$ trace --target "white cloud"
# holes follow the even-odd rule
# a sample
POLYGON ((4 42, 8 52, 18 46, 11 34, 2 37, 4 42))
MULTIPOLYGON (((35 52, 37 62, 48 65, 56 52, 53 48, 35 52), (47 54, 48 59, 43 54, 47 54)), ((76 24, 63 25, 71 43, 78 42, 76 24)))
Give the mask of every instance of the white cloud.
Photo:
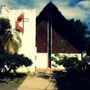
POLYGON ((69 3, 68 5, 69 2, 59 2, 56 0, 55 0, 55 4, 58 8, 60 12, 61 11, 62 14, 68 19, 72 18, 77 19, 81 19, 79 20, 87 22, 87 18, 90 17, 90 8, 88 9, 83 8, 79 6, 79 2, 80 3, 82 2, 87 3, 86 5, 89 7, 90 6, 89 4, 88 6, 88 2, 90 3, 90 1, 86 1, 85 2, 83 1, 78 2, 75 6, 69 6, 69 3))
POLYGON ((90 1, 88 0, 86 1, 82 1, 78 3, 78 5, 83 7, 86 8, 90 8, 90 1))
MULTIPOLYGON (((63 15, 68 19, 74 18, 75 19, 81 19, 79 20, 87 22, 87 18, 90 16, 90 12, 89 12, 85 9, 79 7, 78 5, 74 6, 70 7, 72 6, 69 6, 67 2, 63 2, 56 0, 53 2, 62 14, 63 15)), ((45 2, 41 3, 43 2, 39 2, 39 6, 35 9, 37 9, 37 16, 41 11, 44 7, 45 7, 47 3, 45 2)), ((88 21, 89 21, 89 20, 88 19, 88 21)))
POLYGON ((68 18, 73 18, 80 19, 84 19, 85 17, 85 12, 81 10, 78 8, 61 8, 62 10, 61 11, 63 14, 64 15, 68 18))
POLYGON ((6 3, 6 1, 4 0, 0 0, 0 6, 7 4, 6 3))
MULTIPOLYGON (((69 3, 71 0, 66 1, 68 0, 51 0, 61 12, 66 18, 70 18, 81 19, 83 21, 85 21, 89 16, 90 18, 90 11, 89 11, 90 9, 89 7, 90 7, 90 0, 81 1, 78 3, 76 4, 78 5, 73 6, 69 6, 69 3), (81 8, 83 7, 85 7, 89 8, 89 9, 89 10, 86 10, 85 8, 81 8), (82 7, 80 7, 81 5, 82 7)), ((34 8, 36 8, 36 14, 38 15, 40 13, 50 0, 36 0, 31 2, 33 2, 32 5, 33 3, 34 5, 33 9, 34 8)), ((28 7, 28 6, 24 5, 24 6, 21 4, 20 6, 19 3, 15 2, 18 0, 0 0, 0 5, 4 4, 8 4, 9 6, 14 7, 16 4, 16 7, 25 7, 24 8, 28 7)), ((28 3, 29 7, 31 8, 32 7, 30 7, 31 3, 30 4, 30 5, 28 3)))
POLYGON ((65 5, 67 6, 63 6, 57 5, 57 6, 59 10, 59 12, 60 10, 62 14, 68 19, 73 18, 77 19, 81 19, 81 21, 83 21, 87 18, 86 11, 81 9, 82 8, 76 7, 72 7, 65 5))
POLYGON ((46 2, 41 3, 43 2, 38 2, 40 3, 36 6, 38 7, 34 7, 36 8, 36 14, 39 15, 39 14, 47 4, 46 3, 46 2))

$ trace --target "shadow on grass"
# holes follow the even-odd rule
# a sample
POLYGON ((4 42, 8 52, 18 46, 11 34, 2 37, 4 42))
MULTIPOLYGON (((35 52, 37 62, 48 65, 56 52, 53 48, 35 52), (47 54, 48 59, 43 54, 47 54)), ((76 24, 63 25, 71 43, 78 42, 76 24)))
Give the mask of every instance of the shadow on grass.
POLYGON ((50 78, 50 74, 49 74, 45 72, 39 72, 37 75, 37 76, 42 78, 45 79, 49 79, 50 78))
POLYGON ((0 73, 0 79, 9 78, 22 78, 26 76, 28 74, 24 73, 0 73))
POLYGON ((13 85, 16 85, 17 86, 21 84, 27 75, 28 74, 22 73, 15 73, 17 74, 13 73, 0 73, 0 83, 7 83, 8 84, 9 83, 13 85))
POLYGON ((57 86, 58 90, 90 90, 90 72, 87 73, 87 72, 79 74, 73 71, 68 73, 60 71, 54 71, 54 75, 53 75, 55 79, 56 83, 56 88, 57 86))

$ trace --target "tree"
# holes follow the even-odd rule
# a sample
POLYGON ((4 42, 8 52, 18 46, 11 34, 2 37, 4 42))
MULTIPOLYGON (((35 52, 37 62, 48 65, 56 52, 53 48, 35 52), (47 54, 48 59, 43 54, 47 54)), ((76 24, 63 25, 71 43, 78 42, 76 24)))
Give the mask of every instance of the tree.
POLYGON ((69 22, 76 30, 77 33, 84 38, 85 38, 86 33, 87 25, 79 20, 70 19, 69 22))
POLYGON ((1 44, 3 47, 5 51, 5 52, 12 53, 17 53, 19 49, 19 48, 21 45, 21 40, 19 36, 19 34, 16 34, 18 33, 14 30, 11 30, 11 27, 9 19, 4 18, 0 18, 0 40, 1 44), (12 33, 13 32, 15 33, 12 33))
POLYGON ((76 30, 76 33, 80 35, 80 38, 81 36, 84 43, 84 50, 88 53, 90 54, 90 39, 86 37, 87 33, 87 27, 86 23, 82 22, 79 20, 70 19, 69 22, 76 30))
POLYGON ((7 30, 10 29, 11 29, 10 20, 5 18, 0 18, 0 36, 5 35, 3 34, 7 33, 7 30))
POLYGON ((21 47, 21 40, 17 31, 16 30, 12 30, 11 27, 9 19, 1 18, 0 19, 0 47, 1 45, 4 51, 3 54, 1 50, 0 52, 0 70, 1 74, 3 72, 8 72, 9 73, 12 69, 15 73, 17 71, 15 70, 21 66, 23 66, 23 65, 27 67, 27 66, 31 66, 32 64, 31 58, 30 60, 29 58, 24 56, 25 55, 20 55, 16 53, 18 52, 20 45, 21 47))
POLYGON ((7 53, 3 53, 5 54, 0 54, 0 72, 3 72, 10 73, 12 69, 14 72, 15 73, 16 73, 16 69, 22 66, 23 66, 27 67, 32 65, 32 63, 31 59, 30 59, 22 54, 20 55, 16 54, 18 53, 13 54, 7 53))
POLYGON ((19 48, 21 47, 22 43, 21 39, 18 33, 14 30, 14 31, 13 35, 11 32, 7 32, 7 36, 6 34, 4 40, 6 41, 3 41, 4 47, 6 52, 9 53, 18 53, 19 48))

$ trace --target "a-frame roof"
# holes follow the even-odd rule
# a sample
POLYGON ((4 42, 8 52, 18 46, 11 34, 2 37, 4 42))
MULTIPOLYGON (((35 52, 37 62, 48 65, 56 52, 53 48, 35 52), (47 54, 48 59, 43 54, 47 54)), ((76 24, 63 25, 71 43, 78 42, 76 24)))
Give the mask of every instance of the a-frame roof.
POLYGON ((75 48, 81 52, 84 50, 84 43, 82 38, 83 37, 79 35, 76 31, 76 30, 69 22, 62 14, 55 5, 51 2, 49 4, 48 3, 44 9, 43 7, 43 9, 37 17, 36 20, 36 25, 39 25, 41 21, 44 21, 49 22, 49 18, 50 18, 52 26, 53 29, 54 27, 54 29, 58 34, 62 36, 66 39, 68 40, 68 42, 72 44, 75 48))

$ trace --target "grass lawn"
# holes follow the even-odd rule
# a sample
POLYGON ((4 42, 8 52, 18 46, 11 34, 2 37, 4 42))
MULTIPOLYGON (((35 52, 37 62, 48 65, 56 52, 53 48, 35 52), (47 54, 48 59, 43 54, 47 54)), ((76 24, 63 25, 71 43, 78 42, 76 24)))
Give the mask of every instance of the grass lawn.
POLYGON ((17 89, 24 80, 27 75, 28 74, 22 73, 16 73, 18 74, 8 73, 10 74, 1 73, 0 76, 0 90, 17 90, 17 89))

